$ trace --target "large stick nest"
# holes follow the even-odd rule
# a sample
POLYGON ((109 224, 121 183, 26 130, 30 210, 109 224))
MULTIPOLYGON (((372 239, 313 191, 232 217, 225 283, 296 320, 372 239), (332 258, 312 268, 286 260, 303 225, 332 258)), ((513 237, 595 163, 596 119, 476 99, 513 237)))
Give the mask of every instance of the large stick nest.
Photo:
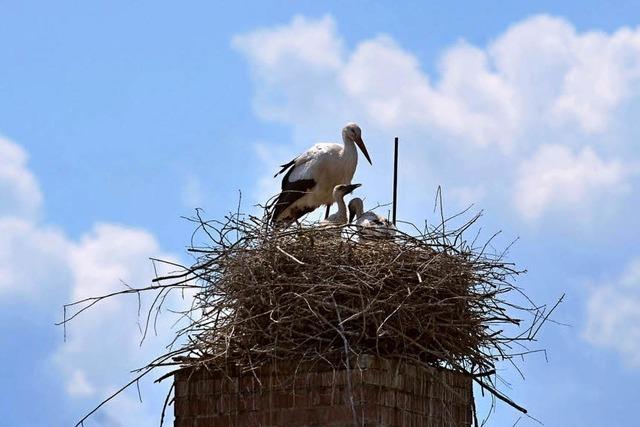
POLYGON ((350 353, 413 358, 430 363, 458 367, 475 365, 481 369, 493 369, 493 358, 488 350, 499 350, 500 339, 490 327, 497 322, 517 323, 495 301, 506 290, 505 279, 518 272, 505 263, 442 245, 432 236, 411 237, 401 234, 391 240, 359 241, 347 226, 345 230, 308 227, 264 235, 262 225, 239 224, 244 237, 231 247, 205 250, 193 271, 199 278, 204 290, 198 297, 198 306, 206 313, 199 321, 191 345, 200 360, 213 363, 231 360, 237 364, 251 366, 265 359, 303 360, 321 358, 334 359, 344 354, 345 339, 350 353))

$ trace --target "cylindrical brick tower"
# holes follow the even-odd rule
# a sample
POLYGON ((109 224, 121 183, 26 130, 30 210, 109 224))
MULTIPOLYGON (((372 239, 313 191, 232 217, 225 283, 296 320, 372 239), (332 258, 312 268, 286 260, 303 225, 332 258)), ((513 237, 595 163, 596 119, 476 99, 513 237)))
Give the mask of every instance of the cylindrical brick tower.
POLYGON ((361 356, 348 370, 344 364, 337 368, 325 363, 304 364, 279 362, 246 373, 210 371, 205 368, 185 368, 175 373, 175 427, 313 427, 469 427, 472 421, 472 382, 469 376, 442 369, 430 368, 408 362, 361 356))

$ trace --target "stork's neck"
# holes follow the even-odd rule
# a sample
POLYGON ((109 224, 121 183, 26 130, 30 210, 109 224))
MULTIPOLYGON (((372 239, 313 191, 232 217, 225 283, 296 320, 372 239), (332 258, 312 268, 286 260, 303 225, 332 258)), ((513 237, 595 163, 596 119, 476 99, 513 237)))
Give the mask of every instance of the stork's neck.
POLYGON ((357 151, 355 143, 345 135, 343 134, 344 151, 343 153, 344 157, 354 158, 357 163, 357 151))
POLYGON ((342 217, 346 218, 347 216, 346 206, 344 200, 344 195, 340 193, 334 195, 334 199, 338 207, 338 215, 342 217))
POLYGON ((356 218, 360 218, 363 215, 364 211, 363 203, 360 202, 355 204, 355 214, 356 218))

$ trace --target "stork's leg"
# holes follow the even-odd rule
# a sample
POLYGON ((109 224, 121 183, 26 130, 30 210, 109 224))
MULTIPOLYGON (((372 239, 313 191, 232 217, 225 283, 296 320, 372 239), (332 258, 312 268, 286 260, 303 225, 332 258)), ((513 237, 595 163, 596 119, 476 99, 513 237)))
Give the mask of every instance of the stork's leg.
POLYGON ((329 216, 330 210, 330 206, 332 205, 328 204, 326 206, 325 218, 323 219, 327 219, 329 216))

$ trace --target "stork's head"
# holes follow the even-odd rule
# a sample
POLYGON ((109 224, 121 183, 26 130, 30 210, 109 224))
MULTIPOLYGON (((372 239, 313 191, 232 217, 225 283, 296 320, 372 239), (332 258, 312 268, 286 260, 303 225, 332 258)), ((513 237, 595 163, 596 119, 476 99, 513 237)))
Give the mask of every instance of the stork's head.
POLYGON ((361 186, 361 184, 342 184, 334 187, 333 194, 334 200, 337 200, 339 198, 344 198, 345 195, 349 194, 357 188, 361 186))
POLYGON ((371 160, 361 136, 361 130, 359 126, 355 123, 348 123, 343 129, 342 134, 344 139, 352 141, 356 143, 369 163, 372 164, 371 160))
POLYGON ((353 221, 353 219, 358 217, 362 215, 364 210, 363 203, 362 199, 357 197, 350 200, 350 201, 348 205, 349 217, 349 223, 353 221))

